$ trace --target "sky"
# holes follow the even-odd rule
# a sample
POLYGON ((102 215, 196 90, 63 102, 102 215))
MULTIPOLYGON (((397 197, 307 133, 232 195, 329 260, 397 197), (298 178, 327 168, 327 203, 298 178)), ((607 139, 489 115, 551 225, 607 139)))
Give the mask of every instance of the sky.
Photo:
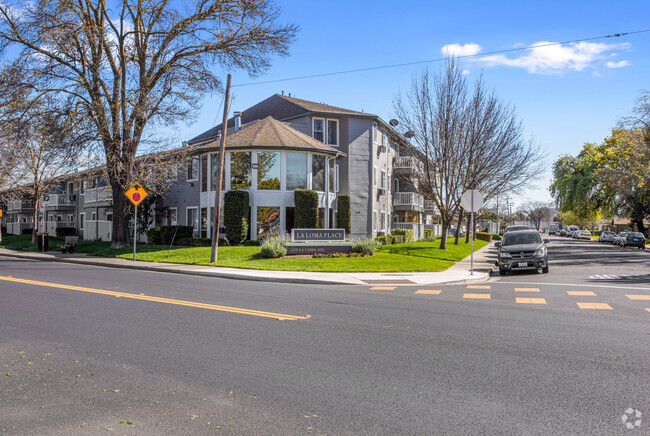
MULTIPOLYGON (((548 190, 553 162, 562 154, 578 154, 585 142, 600 142, 609 135, 619 119, 629 113, 641 91, 650 89, 650 2, 637 0, 613 2, 596 0, 544 1, 433 1, 405 0, 401 2, 350 0, 344 1, 286 0, 275 3, 282 9, 279 22, 298 24, 300 30, 286 57, 273 57, 271 68, 263 75, 251 79, 245 71, 223 71, 233 73, 233 101, 229 112, 241 111, 274 94, 283 92, 299 98, 376 114, 386 121, 394 117, 393 102, 396 95, 407 90, 414 76, 424 70, 439 71, 445 53, 476 56, 460 59, 468 81, 473 82, 482 74, 485 83, 504 101, 513 105, 526 130, 527 137, 537 142, 548 155, 545 162, 546 172, 521 194, 513 197, 515 205, 530 201, 552 201, 548 190), (317 74, 422 61, 435 60, 427 63, 353 73, 267 83, 263 82, 317 74), (581 40, 622 33, 629 35, 542 47, 546 43, 581 40), (497 54, 488 54, 514 48, 524 49, 497 54)), ((179 141, 188 140, 219 123, 222 117, 223 94, 205 97, 200 115, 192 125, 178 127, 179 141)))

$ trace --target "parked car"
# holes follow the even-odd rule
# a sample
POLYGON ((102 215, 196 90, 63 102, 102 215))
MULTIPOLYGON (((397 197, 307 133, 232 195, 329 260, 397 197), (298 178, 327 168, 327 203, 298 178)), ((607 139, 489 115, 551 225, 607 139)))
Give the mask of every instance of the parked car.
POLYGON ((524 225, 511 225, 513 226, 509 226, 505 229, 504 234, 509 232, 512 231, 516 231, 527 230, 531 229, 528 226, 524 225))
POLYGON ((579 230, 579 227, 574 225, 570 225, 572 226, 568 226, 566 230, 567 231, 566 236, 569 237, 573 237, 573 233, 578 230, 579 230))
POLYGON ((559 232, 558 236, 562 236, 560 237, 566 236, 567 233, 566 229, 562 229, 560 230, 559 231, 559 232))
POLYGON ((577 232, 577 239, 582 239, 591 240, 591 232, 588 230, 584 229, 577 232))
POLYGON ((643 233, 637 232, 627 232, 625 237, 621 239, 621 244, 623 247, 628 246, 635 246, 641 249, 645 249, 646 243, 646 239, 643 233))
MULTIPOLYGON (((456 235, 456 228, 450 228, 449 230, 449 234, 451 237, 455 237, 456 235)), ((459 237, 463 237, 464 235, 464 231, 461 229, 460 228, 459 237)))
POLYGON ((598 242, 602 243, 609 242, 609 243, 613 243, 613 241, 616 235, 614 232, 607 231, 603 231, 599 236, 598 242))
POLYGON ((501 275, 505 275, 509 272, 515 270, 536 270, 541 268, 543 273, 549 273, 547 248, 545 244, 549 243, 550 239, 546 238, 542 239, 539 233, 534 230, 521 230, 508 232, 504 235, 503 240, 496 242, 499 272, 501 275))
POLYGON ((621 246, 621 239, 626 237, 626 232, 619 232, 615 237, 612 244, 621 246))
POLYGON ((572 231, 572 238, 574 239, 578 239, 580 230, 579 229, 577 230, 572 231))

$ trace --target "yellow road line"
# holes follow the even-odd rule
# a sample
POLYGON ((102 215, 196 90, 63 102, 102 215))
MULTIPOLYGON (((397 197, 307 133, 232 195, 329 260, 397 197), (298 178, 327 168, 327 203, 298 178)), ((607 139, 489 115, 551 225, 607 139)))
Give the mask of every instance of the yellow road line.
POLYGON ((415 294, 422 294, 439 295, 441 292, 441 290, 432 290, 422 289, 416 291, 415 294))
POLYGON ((375 287, 371 287, 370 290, 385 290, 390 291, 395 289, 397 287, 383 286, 373 286, 375 287))
POLYGON ((630 294, 626 295, 627 298, 633 300, 641 300, 650 301, 650 295, 628 295, 630 294))
POLYGON ((514 291, 517 292, 540 292, 540 289, 538 288, 514 288, 514 291))
POLYGON ((467 285, 467 289, 490 289, 490 285, 467 285))
POLYGON ((596 294, 592 291, 566 291, 568 296, 596 296, 596 294))
POLYGON ((491 299, 491 294, 481 294, 465 293, 463 296, 464 299, 491 299))
POLYGON ((0 276, 0 280, 46 287, 65 289, 98 294, 112 296, 119 298, 125 298, 163 303, 228 312, 256 316, 272 318, 279 320, 298 320, 311 318, 308 316, 299 316, 275 313, 232 307, 216 305, 164 298, 119 292, 61 284, 52 283, 2 276, 0 276))
POLYGON ((547 304, 545 298, 523 298, 517 297, 516 299, 516 303, 525 304, 547 304))
POLYGON ((650 312, 650 308, 646 308, 646 311, 650 312))
POLYGON ((613 309, 609 304, 603 303, 594 303, 578 302, 576 303, 580 309, 589 309, 608 310, 613 310, 613 309))

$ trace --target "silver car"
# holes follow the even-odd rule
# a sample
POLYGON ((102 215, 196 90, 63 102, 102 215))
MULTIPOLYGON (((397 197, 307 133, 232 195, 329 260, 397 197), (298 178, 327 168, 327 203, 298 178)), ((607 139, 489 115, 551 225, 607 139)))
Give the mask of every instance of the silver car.
POLYGON ((620 246, 622 241, 626 236, 627 232, 619 232, 615 237, 612 242, 614 245, 618 245, 620 246))
POLYGON ((604 231, 600 234, 599 239, 598 239, 600 243, 604 243, 606 242, 613 243, 613 241, 616 236, 617 235, 613 232, 608 231, 604 231))

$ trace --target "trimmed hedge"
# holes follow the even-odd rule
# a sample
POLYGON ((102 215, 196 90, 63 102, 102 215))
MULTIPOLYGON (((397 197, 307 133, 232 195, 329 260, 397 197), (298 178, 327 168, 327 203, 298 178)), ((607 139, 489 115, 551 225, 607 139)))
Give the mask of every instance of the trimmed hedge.
POLYGON ((424 229, 424 239, 431 240, 433 239, 433 230, 431 229, 424 229))
POLYGON ((369 256, 373 256, 377 248, 377 244, 374 240, 370 239, 366 239, 361 241, 355 242, 352 247, 352 253, 362 253, 369 256))
POLYGON ((492 234, 492 240, 498 241, 502 240, 502 236, 496 233, 492 233, 491 236, 492 234))
POLYGON ((294 212, 294 228, 316 228, 318 220, 318 196, 317 191, 301 189, 294 190, 294 203, 295 207, 294 212))
POLYGON ((414 231, 411 229, 392 229, 391 231, 391 235, 394 236, 403 236, 403 241, 406 242, 414 242, 414 231))
MULTIPOLYGON (((211 238, 184 238, 180 240, 175 244, 181 246, 200 247, 207 247, 211 246, 211 238)), ((228 244, 223 239, 219 239, 219 246, 228 244)))
POLYGON ((233 190, 226 192, 224 200, 224 221, 225 233, 231 244, 239 244, 248 237, 249 225, 249 218, 250 208, 249 193, 246 191, 233 190))
POLYGON ((147 234, 149 244, 154 245, 171 245, 172 243, 176 243, 176 245, 180 245, 180 241, 187 238, 192 238, 193 234, 193 226, 162 226, 160 227, 155 227, 148 229, 147 234))
POLYGON ((336 219, 337 227, 340 228, 345 229, 346 235, 351 234, 351 209, 350 196, 341 194, 337 198, 337 206, 336 219))
POLYGON ((479 240, 482 240, 488 242, 488 243, 492 241, 493 236, 491 233, 483 232, 476 232, 475 234, 475 238, 479 240))
POLYGON ((64 238, 67 236, 75 236, 76 234, 76 229, 73 227, 64 227, 60 228, 56 228, 56 237, 60 238, 64 238))
POLYGON ((382 246, 385 245, 390 245, 391 243, 391 237, 389 236, 379 236, 375 238, 375 240, 377 244, 382 246))
POLYGON ((394 235, 392 236, 391 237, 391 244, 401 244, 405 242, 405 240, 404 235, 394 235))

